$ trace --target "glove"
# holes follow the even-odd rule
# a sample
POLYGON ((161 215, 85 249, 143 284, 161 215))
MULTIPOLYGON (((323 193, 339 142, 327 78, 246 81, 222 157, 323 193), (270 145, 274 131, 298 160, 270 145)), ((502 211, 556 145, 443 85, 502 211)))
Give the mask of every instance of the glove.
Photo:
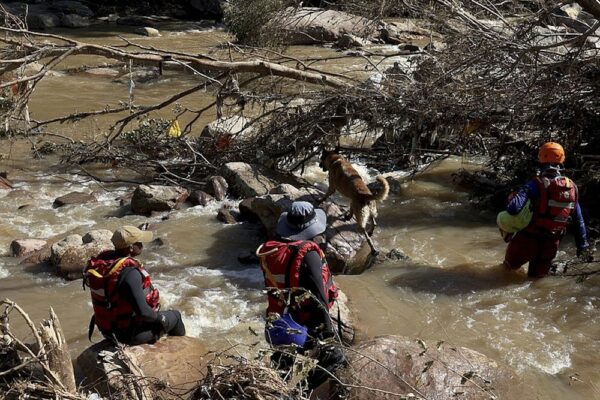
POLYGON ((159 316, 159 321, 161 326, 161 330, 160 334, 164 334, 168 332, 169 328, 169 325, 167 317, 164 313, 160 313, 159 316))
POLYGON ((579 248, 577 250, 577 256, 581 261, 586 262, 592 262, 594 259, 594 255, 595 249, 594 249, 589 246, 585 247, 579 248))
POLYGON ((505 243, 508 243, 513 238, 514 234, 515 233, 510 233, 506 232, 501 229, 499 229, 501 235, 505 243))

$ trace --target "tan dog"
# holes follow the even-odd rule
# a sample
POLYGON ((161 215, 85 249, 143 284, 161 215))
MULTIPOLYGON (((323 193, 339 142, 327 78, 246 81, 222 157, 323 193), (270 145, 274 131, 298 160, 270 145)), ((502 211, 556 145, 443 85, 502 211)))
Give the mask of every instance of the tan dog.
POLYGON ((323 202, 337 190, 351 201, 350 210, 345 220, 348 220, 354 216, 357 222, 357 230, 365 235, 373 253, 377 253, 370 236, 373 232, 376 226, 375 218, 377 217, 376 201, 382 201, 387 198, 389 191, 389 185, 386 179, 378 175, 377 180, 383 185, 383 189, 377 193, 373 194, 367 186, 362 178, 349 162, 345 158, 333 151, 324 151, 321 158, 320 166, 324 171, 328 171, 329 187, 323 198, 319 200, 319 204, 323 202), (366 228, 369 218, 372 224, 368 232, 366 228))

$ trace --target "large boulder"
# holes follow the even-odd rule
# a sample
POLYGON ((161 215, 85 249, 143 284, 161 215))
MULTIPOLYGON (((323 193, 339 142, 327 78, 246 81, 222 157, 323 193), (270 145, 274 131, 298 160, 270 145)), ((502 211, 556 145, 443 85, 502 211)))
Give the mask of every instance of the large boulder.
POLYGON ((57 27, 61 25, 61 20, 59 16, 53 13, 41 11, 39 12, 33 12, 27 16, 27 23, 30 29, 35 29, 44 30, 57 27))
POLYGON ((201 133, 201 137, 213 138, 215 141, 216 150, 225 150, 236 140, 244 140, 250 138, 256 129, 250 125, 251 120, 242 116, 233 116, 231 117, 223 117, 211 122, 205 126, 201 133))
POLYGON ((190 5, 193 9, 197 11, 200 17, 207 19, 222 19, 224 11, 228 0, 191 0, 190 5))
POLYGON ((331 10, 325 10, 318 8, 289 8, 270 23, 281 32, 286 44, 293 45, 307 45, 331 42, 337 42, 340 38, 346 34, 361 38, 375 38, 378 34, 378 23, 368 19, 339 11, 331 10))
POLYGON ((358 345, 348 355, 350 368, 341 372, 341 381, 352 385, 348 399, 397 399, 399 394, 406 395, 411 392, 419 398, 436 399, 488 400, 492 398, 515 398, 508 394, 512 387, 520 385, 515 372, 480 353, 467 348, 452 346, 442 341, 432 342, 398 336, 381 336, 358 345))
POLYGON ((134 213, 147 215, 154 211, 170 211, 176 209, 188 198, 189 194, 187 190, 181 187, 175 186, 145 185, 139 185, 134 192, 131 201, 131 208, 134 213))
POLYGON ((266 170, 258 166, 240 162, 232 162, 225 164, 222 174, 229 184, 230 189, 233 194, 240 197, 249 197, 265 195, 272 189, 278 185, 277 180, 272 176, 267 176, 266 170))
MULTIPOLYGON (((364 236, 356 231, 354 222, 343 221, 341 217, 344 213, 338 206, 330 202, 326 202, 319 206, 326 212, 328 221, 327 228, 325 233, 326 243, 325 253, 331 270, 336 273, 359 274, 367 268, 375 261, 371 254, 371 250, 364 236)), ((276 233, 276 224, 281 213, 289 208, 293 201, 306 201, 314 203, 324 194, 316 189, 308 188, 299 189, 289 184, 282 184, 272 189, 270 194, 255 197, 250 201, 246 201, 245 205, 248 209, 245 213, 251 213, 257 216, 265 227, 269 237, 274 237, 276 233)))
POLYGON ((58 208, 66 205, 83 204, 96 201, 96 197, 91 194, 80 192, 72 192, 70 193, 56 198, 53 204, 53 207, 58 208))
POLYGON ((93 11, 87 6, 78 1, 66 0, 60 0, 51 2, 50 9, 58 11, 65 14, 70 14, 77 15, 83 17, 89 18, 94 16, 93 11))
POLYGON ((38 239, 17 239, 12 242, 10 246, 11 250, 11 254, 15 257, 22 257, 27 256, 35 252, 40 250, 48 243, 44 240, 38 239))
POLYGON ((112 236, 112 232, 107 230, 96 230, 90 232, 83 236, 75 234, 70 235, 51 246, 51 250, 50 263, 56 267, 57 274, 67 279, 78 279, 82 277, 82 271, 88 260, 92 257, 97 255, 102 251, 115 249, 110 239, 112 236))
POLYGON ((87 349, 77 358, 76 367, 79 373, 86 378, 81 384, 90 385, 101 394, 106 395, 117 392, 125 384, 124 377, 133 373, 122 360, 130 360, 131 364, 139 367, 140 371, 134 374, 138 380, 151 385, 150 390, 157 394, 157 398, 163 396, 169 397, 169 392, 183 395, 187 391, 194 387, 205 375, 207 363, 213 359, 209 354, 209 350, 199 338, 185 337, 165 337, 154 344, 147 344, 135 346, 125 346, 120 354, 113 344, 106 340, 95 344, 87 349))
POLYGON ((82 28, 87 27, 91 25, 91 21, 86 17, 81 16, 77 14, 64 14, 60 16, 61 26, 72 28, 82 28))

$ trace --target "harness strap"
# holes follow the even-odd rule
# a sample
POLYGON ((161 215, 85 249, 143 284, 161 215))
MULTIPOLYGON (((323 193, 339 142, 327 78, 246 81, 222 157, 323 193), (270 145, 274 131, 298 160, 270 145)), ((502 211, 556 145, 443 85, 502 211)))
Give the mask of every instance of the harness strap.
POLYGON ((95 327, 95 314, 93 314, 90 320, 88 328, 88 339, 91 343, 92 342, 92 338, 91 340, 95 327))
POLYGON ((290 279, 291 281, 290 274, 291 268, 298 255, 299 251, 309 242, 303 241, 297 245, 291 246, 289 247, 292 247, 292 252, 285 271, 285 286, 286 288, 290 288, 290 279))

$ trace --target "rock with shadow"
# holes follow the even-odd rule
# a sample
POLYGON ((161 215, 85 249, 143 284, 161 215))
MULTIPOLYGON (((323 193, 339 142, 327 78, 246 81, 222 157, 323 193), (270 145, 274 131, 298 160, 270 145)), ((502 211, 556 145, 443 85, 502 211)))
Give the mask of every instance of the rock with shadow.
POLYGON ((70 280, 73 280, 82 278, 82 270, 90 258, 97 255, 102 251, 115 249, 110 239, 113 233, 108 230, 95 230, 89 232, 83 236, 73 234, 66 237, 62 240, 52 245, 51 250, 50 263, 56 267, 56 271, 58 275, 70 280))
POLYGON ((398 336, 381 336, 359 344, 348 352, 349 367, 340 373, 341 381, 352 385, 347 399, 395 399, 412 392, 417 398, 436 399, 457 399, 480 400, 494 398, 515 398, 508 394, 520 383, 515 371, 476 351, 463 347, 453 346, 442 341, 428 341, 398 336))
POLYGON ((208 362, 214 358, 209 355, 209 349, 201 339, 185 336, 180 337, 164 337, 154 344, 146 344, 135 346, 124 346, 120 352, 112 342, 104 340, 88 348, 76 360, 76 370, 78 375, 84 377, 80 385, 112 398, 109 394, 122 392, 124 388, 131 387, 132 376, 143 385, 149 385, 152 394, 156 394, 157 398, 181 398, 196 385, 199 380, 205 375, 208 362), (137 367, 137 373, 131 370, 130 365, 137 367))
POLYGON ((164 186, 156 185, 139 185, 134 192, 131 201, 131 209, 135 214, 148 215, 155 211, 161 212, 164 211, 170 211, 179 208, 182 203, 188 198, 189 194, 187 190, 181 187, 164 186))
MULTIPOLYGON (((344 213, 335 203, 325 202, 319 206, 326 212, 328 221, 323 245, 330 269, 335 273, 359 274, 372 265, 375 259, 372 255, 364 235, 357 232, 355 223, 344 221, 342 217, 344 213)), ((243 214, 251 213, 257 216, 266 229, 268 237, 275 237, 277 221, 281 213, 288 209, 293 201, 306 201, 314 204, 324 194, 315 188, 305 188, 299 189, 289 184, 283 184, 272 188, 268 195, 256 196, 250 201, 244 200, 245 210, 243 214)))

